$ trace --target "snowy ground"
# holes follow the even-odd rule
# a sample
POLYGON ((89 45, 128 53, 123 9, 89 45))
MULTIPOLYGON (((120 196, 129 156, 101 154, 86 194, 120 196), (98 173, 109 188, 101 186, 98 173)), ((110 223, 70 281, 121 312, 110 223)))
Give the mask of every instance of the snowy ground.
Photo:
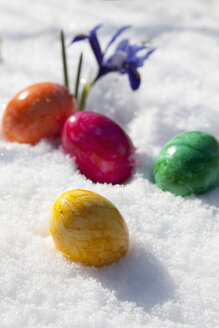
MULTIPOLYGON (((215 328, 219 326, 219 188, 200 196, 191 196, 185 199, 161 191, 152 183, 152 172, 155 159, 163 145, 172 137, 183 131, 200 129, 211 133, 219 140, 219 41, 219 3, 215 0, 153 1, 146 0, 112 1, 16 0, 0 0, 0 36, 2 40, 0 70, 0 107, 1 117, 8 100, 22 88, 36 82, 45 81, 62 82, 59 41, 59 28, 64 27, 68 42, 77 32, 86 32, 100 21, 106 25, 99 33, 104 44, 116 29, 123 25, 132 23, 133 29, 125 33, 137 42, 150 41, 159 48, 141 70, 142 82, 141 88, 135 93, 131 92, 126 76, 110 75, 96 85, 88 100, 87 109, 103 113, 118 121, 130 135, 137 149, 139 166, 132 180, 121 186, 94 184, 79 174, 73 162, 50 142, 43 141, 34 147, 7 142, 0 136, 0 172, 1 176, 0 193, 0 312, 2 328, 89 327, 206 328, 215 328), (70 263, 55 251, 49 232, 48 218, 51 205, 62 192, 79 188, 97 192, 109 199, 117 206, 127 222, 131 239, 129 254, 116 264, 98 270, 70 263)), ((82 48, 86 51, 86 67, 95 69, 95 62, 85 42, 68 48, 68 59, 72 78, 75 71, 78 55, 82 48)))

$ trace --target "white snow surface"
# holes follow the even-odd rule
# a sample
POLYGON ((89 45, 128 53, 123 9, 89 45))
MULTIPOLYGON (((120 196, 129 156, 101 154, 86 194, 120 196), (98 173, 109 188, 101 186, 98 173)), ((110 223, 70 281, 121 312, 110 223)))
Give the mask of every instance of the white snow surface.
MULTIPOLYGON (((44 140, 34 146, 9 143, 0 137, 0 314, 1 328, 86 327, 202 328, 219 328, 219 187, 203 195, 183 198, 159 190, 153 182, 153 167, 156 158, 164 144, 178 133, 191 130, 204 130, 219 138, 219 4, 216 0, 152 1, 147 0, 111 1, 22 0, 12 1, 0 0, 0 34, 1 42, 0 83, 0 112, 2 117, 7 102, 21 89, 33 83, 47 81, 62 83, 62 76, 59 37, 60 27, 66 31, 66 44, 79 32, 87 32, 97 23, 104 23, 104 27, 97 32, 102 44, 106 44, 112 35, 120 26, 132 24, 132 28, 124 33, 124 37, 130 37, 133 43, 149 42, 158 49, 140 70, 142 81, 140 89, 132 93, 126 75, 110 74, 97 83, 89 96, 86 109, 102 113, 119 122, 130 136, 137 149, 138 167, 131 180, 123 185, 94 184, 79 173, 72 159, 62 153, 59 144, 44 140), (71 263, 56 251, 49 233, 48 219, 51 206, 58 196, 65 191, 79 188, 94 191, 109 199, 117 206, 127 223, 130 235, 130 248, 128 254, 116 264, 98 269, 71 263)), ((96 62, 85 40, 67 48, 72 90, 79 54, 83 48, 85 60, 83 74, 84 79, 90 70, 95 74, 96 62)))

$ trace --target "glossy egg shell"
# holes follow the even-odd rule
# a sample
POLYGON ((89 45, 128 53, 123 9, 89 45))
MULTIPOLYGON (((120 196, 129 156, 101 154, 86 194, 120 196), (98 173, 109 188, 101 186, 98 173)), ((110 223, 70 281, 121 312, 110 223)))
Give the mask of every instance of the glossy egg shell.
POLYGON ((118 210, 111 202, 98 194, 87 190, 73 190, 64 193, 57 199, 51 209, 49 225, 50 225, 50 233, 54 241, 56 248, 63 253, 63 255, 72 261, 81 263, 85 265, 98 267, 115 262, 126 254, 129 244, 129 236, 127 227, 125 222, 118 210))
POLYGON ((73 97, 65 87, 54 83, 47 82, 45 83, 40 83, 32 85, 24 89, 14 96, 7 106, 2 121, 2 135, 9 141, 14 142, 35 144, 42 138, 46 138, 55 137, 59 135, 63 124, 67 118, 69 116, 76 111, 76 104, 73 97))
POLYGON ((61 137, 62 147, 64 151, 73 156, 79 169, 83 174, 94 182, 109 183, 121 183, 129 178, 135 166, 135 149, 129 137, 119 125, 104 115, 93 112, 78 112, 75 114, 70 116, 64 124, 61 137))
POLYGON ((193 193, 198 194, 205 192, 216 186, 219 182, 219 145, 217 140, 210 134, 202 131, 189 131, 178 135, 168 142, 164 147, 160 153, 155 164, 154 173, 155 181, 159 188, 165 191, 169 191, 176 195, 187 196, 193 193))

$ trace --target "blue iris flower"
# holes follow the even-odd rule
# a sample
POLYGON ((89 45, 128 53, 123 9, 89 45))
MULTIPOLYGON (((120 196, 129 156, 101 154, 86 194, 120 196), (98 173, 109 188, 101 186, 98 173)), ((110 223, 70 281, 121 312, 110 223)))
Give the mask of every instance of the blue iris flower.
POLYGON ((120 35, 122 33, 131 26, 125 26, 121 28, 115 33, 110 41, 107 45, 104 51, 102 51, 97 36, 97 31, 103 24, 99 24, 92 29, 88 35, 81 34, 76 36, 72 41, 72 43, 86 39, 88 39, 98 64, 99 70, 94 82, 98 80, 102 76, 110 72, 118 72, 122 74, 128 74, 131 87, 134 90, 138 89, 140 85, 140 75, 136 68, 142 67, 144 63, 155 50, 155 48, 150 49, 146 46, 131 45, 128 39, 124 39, 120 41, 116 48, 114 53, 108 57, 106 55, 109 48, 120 35), (146 55, 138 56, 138 52, 147 49, 146 55))

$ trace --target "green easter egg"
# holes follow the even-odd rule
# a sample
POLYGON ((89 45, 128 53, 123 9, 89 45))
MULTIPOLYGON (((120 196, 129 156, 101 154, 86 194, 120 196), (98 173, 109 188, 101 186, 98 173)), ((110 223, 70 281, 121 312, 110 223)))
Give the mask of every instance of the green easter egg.
POLYGON ((213 136, 205 132, 199 131, 192 131, 190 132, 185 132, 178 135, 168 142, 161 151, 155 164, 154 173, 155 182, 159 188, 165 191, 168 191, 176 195, 186 196, 192 194, 192 193, 197 194, 205 192, 214 187, 219 183, 219 143, 213 136))

